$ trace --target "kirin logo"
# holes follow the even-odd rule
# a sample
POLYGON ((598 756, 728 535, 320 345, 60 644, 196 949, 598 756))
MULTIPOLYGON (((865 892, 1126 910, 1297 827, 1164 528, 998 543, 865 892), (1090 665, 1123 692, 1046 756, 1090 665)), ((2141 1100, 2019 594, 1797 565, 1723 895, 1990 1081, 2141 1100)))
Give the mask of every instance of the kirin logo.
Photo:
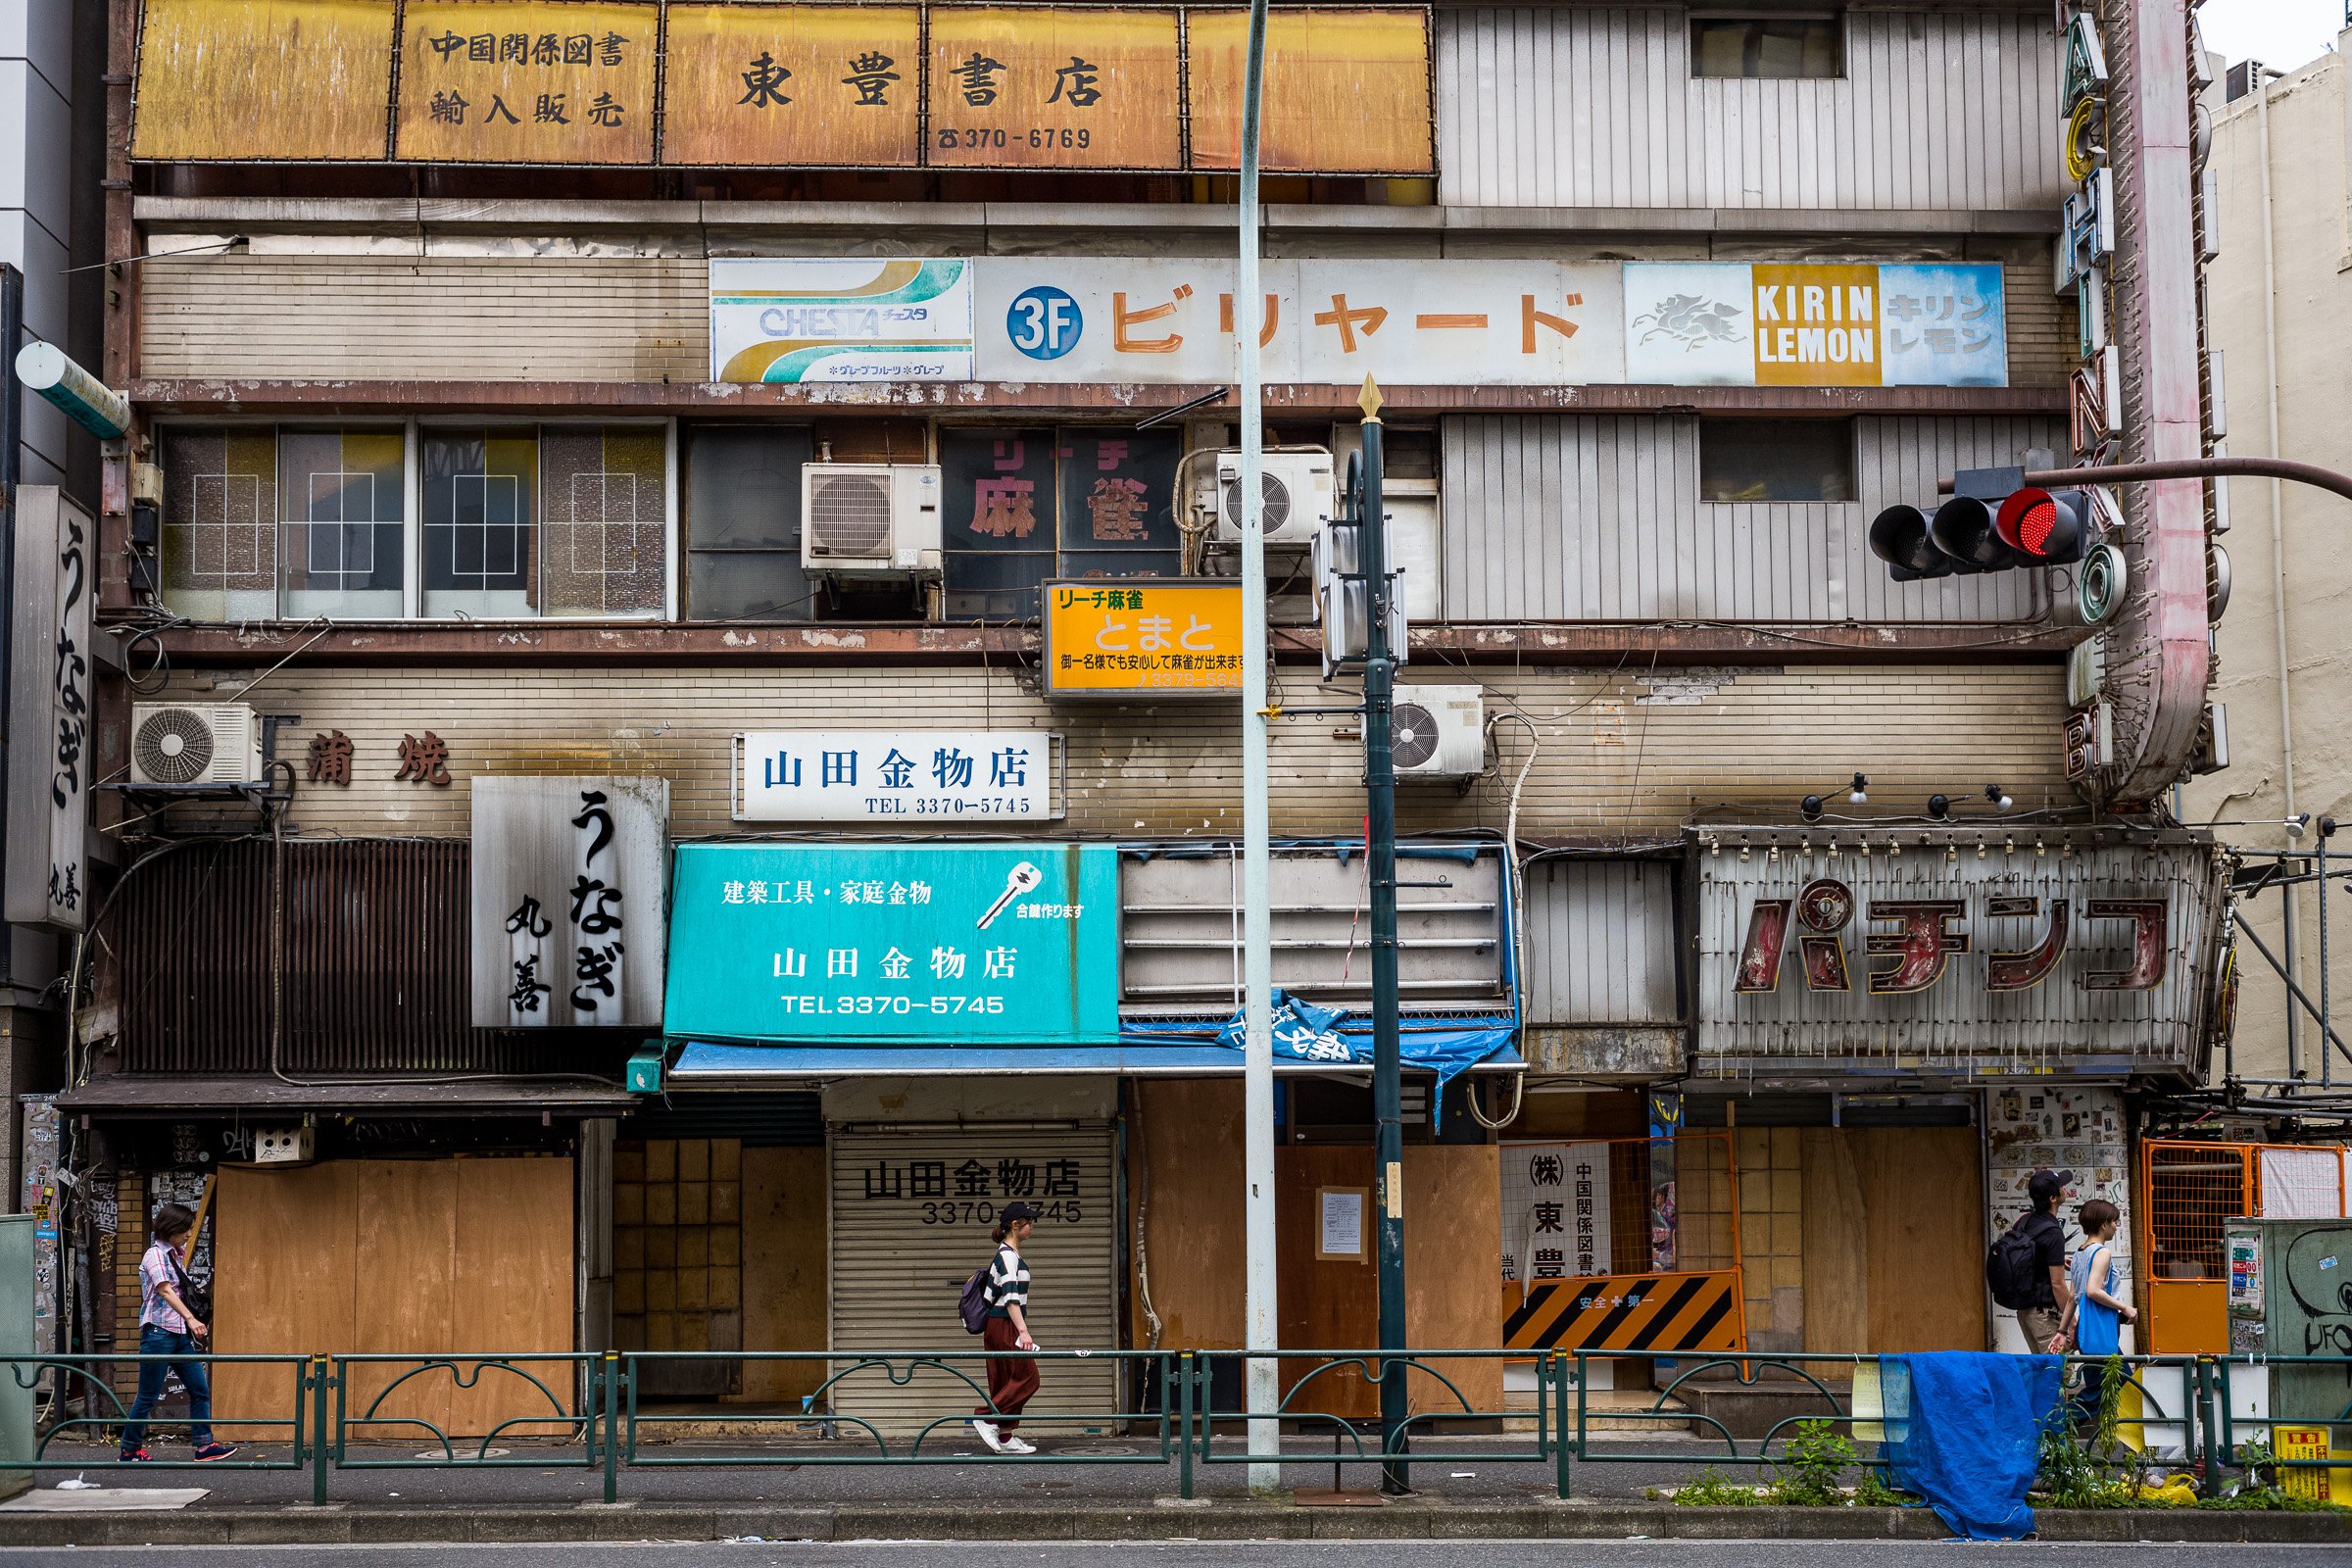
MULTIPOLYGON (((1752 902, 1736 983, 1739 994, 1776 993, 1792 924, 1795 930, 1805 991, 1845 993, 1853 988, 1845 933, 1858 911, 1855 896, 1844 883, 1825 876, 1806 883, 1795 899, 1758 898, 1752 902)), ((1864 960, 1886 958, 1891 963, 1867 968, 1866 992, 1877 997, 1926 993, 1941 980, 1954 956, 1974 951, 1965 900, 1873 900, 1862 920, 1893 928, 1863 934, 1864 960)), ((2042 984, 2068 951, 2074 923, 2072 903, 2066 899, 2043 900, 2034 896, 1992 896, 1984 901, 1983 918, 1988 921, 2041 920, 2037 936, 2023 948, 1986 950, 1983 987, 1991 994, 2022 992, 2042 984)), ((2130 961, 2122 968, 2086 968, 2079 983, 2086 991, 2151 990, 2163 983, 2168 963, 2168 903, 2164 898, 2085 899, 2082 911, 2082 922, 2127 921, 2132 925, 2130 961)))

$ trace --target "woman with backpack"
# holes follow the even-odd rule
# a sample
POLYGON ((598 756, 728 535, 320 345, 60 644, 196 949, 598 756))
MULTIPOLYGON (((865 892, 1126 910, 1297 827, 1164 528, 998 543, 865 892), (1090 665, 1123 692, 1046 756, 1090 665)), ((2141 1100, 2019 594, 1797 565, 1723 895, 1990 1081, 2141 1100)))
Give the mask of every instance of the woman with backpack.
MULTIPOLYGON (((985 1348, 992 1352, 1034 1351, 1038 1348, 1025 1320, 1031 1273, 1020 1255, 1020 1245, 1032 1232, 1039 1212, 1029 1204, 1017 1201, 1004 1205, 992 1234, 999 1247, 987 1272, 981 1295, 987 1310, 982 1332, 985 1348)), ((1020 1413, 1039 1388, 1039 1373, 1035 1359, 1000 1353, 987 1360, 990 1402, 976 1409, 972 1423, 982 1442, 995 1453, 1030 1454, 1037 1451, 1034 1446, 1012 1435, 1020 1413)))

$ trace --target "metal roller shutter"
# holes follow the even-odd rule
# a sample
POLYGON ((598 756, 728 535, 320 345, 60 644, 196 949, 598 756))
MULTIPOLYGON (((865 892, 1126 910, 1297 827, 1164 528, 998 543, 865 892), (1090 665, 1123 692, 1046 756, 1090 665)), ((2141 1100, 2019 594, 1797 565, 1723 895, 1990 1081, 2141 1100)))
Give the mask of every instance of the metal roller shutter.
MULTIPOLYGON (((1116 1347, 1113 1130, 1104 1122, 1041 1126, 981 1124, 955 1130, 898 1131, 836 1129, 831 1134, 831 1342, 837 1351, 977 1349, 957 1319, 957 1296, 967 1276, 992 1255, 991 1228, 1002 1204, 1023 1199, 1045 1212, 1023 1253, 1033 1276, 1028 1321, 1040 1344, 1051 1350, 1116 1347)), ((968 1384, 945 1372, 925 1369, 901 1387, 876 1370, 847 1376, 834 1388, 833 1406, 902 1435, 979 1403, 968 1384)), ((1045 1361, 1038 1409, 1102 1413, 1116 1409, 1116 1362, 1045 1361)), ((1061 1435, 1108 1429, 1107 1420, 1038 1424, 1037 1432, 1061 1435)), ((940 1427, 929 1443, 976 1444, 967 1428, 940 1427)), ((981 1362, 967 1367, 983 1383, 981 1362)))

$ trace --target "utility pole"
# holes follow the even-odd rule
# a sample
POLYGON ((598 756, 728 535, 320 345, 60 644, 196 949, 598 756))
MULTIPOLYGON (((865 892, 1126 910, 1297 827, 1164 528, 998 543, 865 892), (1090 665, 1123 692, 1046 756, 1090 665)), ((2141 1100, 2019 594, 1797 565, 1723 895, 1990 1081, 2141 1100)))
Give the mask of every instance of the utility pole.
MULTIPOLYGON (((1393 730, 1396 657, 1391 644, 1393 584, 1387 562, 1387 518, 1383 494, 1383 434, 1380 392, 1368 374, 1358 401, 1364 416, 1361 427, 1360 566, 1365 580, 1367 609, 1364 712, 1371 920, 1377 1239, 1382 1452, 1394 1456, 1402 1453, 1407 1440, 1406 1367, 1396 1357, 1406 1346, 1403 1258, 1397 898, 1393 730)), ((1383 1490, 1394 1494, 1409 1492, 1409 1463, 1393 1456, 1383 1461, 1383 1490)))
MULTIPOLYGON (((1251 0, 1244 88, 1235 326, 1238 347, 1243 639, 1244 903, 1246 1349, 1252 1353, 1245 1361, 1249 1452, 1279 1454, 1280 1366, 1267 1352, 1278 1348, 1274 1116, 1271 1026, 1270 837, 1267 693, 1268 631, 1263 531, 1263 423, 1259 335, 1263 305, 1259 275, 1259 144, 1267 0, 1251 0)), ((1248 1482, 1253 1493, 1269 1496, 1280 1489, 1280 1462, 1250 1464, 1248 1482)))

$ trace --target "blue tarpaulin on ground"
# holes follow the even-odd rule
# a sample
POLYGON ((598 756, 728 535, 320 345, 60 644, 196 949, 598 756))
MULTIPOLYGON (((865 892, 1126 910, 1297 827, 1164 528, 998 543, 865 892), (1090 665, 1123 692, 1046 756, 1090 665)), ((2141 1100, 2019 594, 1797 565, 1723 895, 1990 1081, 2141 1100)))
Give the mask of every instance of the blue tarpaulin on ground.
POLYGON ((2063 1363, 2057 1356, 1974 1352, 1882 1355, 1881 1366, 1887 1455, 1894 1484, 1921 1496, 1957 1535, 1973 1540, 2020 1540, 2034 1530, 2034 1517, 2025 1498, 2037 1472, 2040 1435, 2059 1398, 2063 1363))
MULTIPOLYGON (((1506 1017, 1441 1018, 1407 1017, 1399 1028, 1400 1059, 1404 1065, 1436 1072, 1438 1081, 1432 1106, 1433 1122, 1442 1118, 1445 1087, 1462 1072, 1491 1061, 1515 1061, 1513 1020, 1506 1017)), ((1374 1058, 1371 1019, 1313 1004, 1277 988, 1272 997, 1272 1041, 1275 1060, 1370 1067, 1374 1058)), ((1244 1049, 1244 1014, 1238 1011, 1210 1035, 1205 1024, 1194 1022, 1156 1023, 1129 1021, 1122 1030, 1122 1042, 1185 1037, 1208 1041, 1238 1055, 1244 1049)))

